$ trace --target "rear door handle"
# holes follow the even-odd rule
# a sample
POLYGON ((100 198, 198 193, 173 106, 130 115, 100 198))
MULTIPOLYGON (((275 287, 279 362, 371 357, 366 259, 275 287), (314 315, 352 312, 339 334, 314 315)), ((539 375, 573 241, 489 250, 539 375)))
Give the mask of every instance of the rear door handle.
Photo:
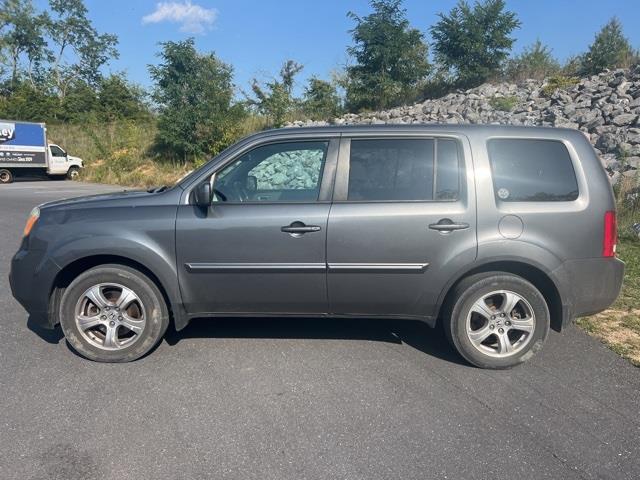
POLYGON ((429 224, 430 229, 442 232, 449 232, 459 230, 463 230, 469 228, 469 224, 464 222, 454 223, 451 219, 445 218, 440 220, 436 223, 429 224))
POLYGON ((310 225, 306 225, 302 222, 296 221, 287 226, 282 226, 281 229, 282 232, 291 234, 295 235, 299 235, 307 233, 317 232, 321 230, 321 226, 310 225))

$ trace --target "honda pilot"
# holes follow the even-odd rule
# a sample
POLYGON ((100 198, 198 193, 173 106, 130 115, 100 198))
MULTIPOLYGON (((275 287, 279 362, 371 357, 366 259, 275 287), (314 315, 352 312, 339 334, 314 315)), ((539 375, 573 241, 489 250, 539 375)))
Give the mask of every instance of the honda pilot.
POLYGON ((171 187, 54 201, 35 208, 28 219, 20 248, 13 259, 10 278, 13 294, 37 323, 50 329, 60 325, 69 344, 86 359, 107 362, 129 362, 146 354, 161 340, 170 322, 179 331, 195 317, 346 317, 408 319, 441 326, 453 347, 470 363, 483 368, 507 368, 525 361, 541 349, 550 328, 560 330, 575 317, 593 314, 609 307, 620 291, 624 264, 616 258, 616 219, 614 199, 608 178, 592 146, 581 132, 568 129, 493 126, 407 125, 399 126, 339 126, 283 129, 258 133, 237 143, 171 187))

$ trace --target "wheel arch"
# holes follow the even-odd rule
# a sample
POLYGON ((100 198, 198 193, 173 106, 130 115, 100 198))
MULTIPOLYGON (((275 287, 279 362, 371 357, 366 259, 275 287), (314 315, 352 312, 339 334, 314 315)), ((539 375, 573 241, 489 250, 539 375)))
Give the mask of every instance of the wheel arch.
POLYGON ((457 275, 443 290, 438 302, 438 323, 443 312, 452 301, 455 288, 462 280, 474 274, 497 271, 509 273, 520 276, 531 283, 542 293, 549 308, 551 328, 561 332, 564 321, 564 311, 561 291, 557 283, 553 279, 551 274, 542 267, 521 259, 494 259, 480 265, 475 265, 457 275))
POLYGON ((110 264, 126 266, 134 269, 145 275, 154 283, 161 293, 169 311, 170 319, 179 330, 184 319, 179 301, 173 298, 160 276, 147 266, 131 258, 119 255, 105 254, 95 254, 78 258, 65 265, 57 274, 54 278, 49 294, 49 321, 52 326, 58 323, 56 312, 59 310, 60 302, 65 289, 70 285, 72 281, 82 273, 97 266, 110 264))

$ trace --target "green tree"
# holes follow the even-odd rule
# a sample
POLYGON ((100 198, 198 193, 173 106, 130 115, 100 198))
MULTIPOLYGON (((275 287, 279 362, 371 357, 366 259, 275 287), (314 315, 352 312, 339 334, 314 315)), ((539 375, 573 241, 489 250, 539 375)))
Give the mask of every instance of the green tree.
POLYGON ((514 29, 519 28, 521 24, 514 12, 505 11, 505 0, 487 0, 476 2, 472 8, 465 0, 461 0, 448 14, 439 13, 440 20, 430 29, 434 43, 435 57, 441 69, 447 74, 453 77, 456 84, 463 87, 471 87, 479 85, 498 73, 509 53, 515 40, 511 35, 514 29))
POLYGON ((99 34, 87 16, 87 10, 82 0, 49 0, 51 10, 53 15, 48 25, 48 32, 53 50, 53 58, 51 68, 53 78, 60 98, 64 97, 70 84, 79 77, 91 85, 96 86, 101 78, 100 68, 112 58, 118 58, 117 43, 117 36, 109 34, 99 34))
POLYGON ((155 84, 151 98, 158 104, 158 136, 155 143, 159 150, 185 160, 198 160, 205 156, 214 155, 235 140, 238 132, 239 122, 244 114, 243 108, 234 102, 233 67, 219 60, 214 53, 202 54, 196 51, 193 38, 182 41, 161 43, 162 50, 158 55, 161 59, 161 64, 148 67, 155 84))
POLYGON ((355 60, 354 64, 347 67, 345 87, 347 107, 351 110, 374 109, 382 109, 402 103, 412 96, 430 72, 430 66, 427 58, 428 48, 420 31, 411 27, 406 16, 406 11, 402 6, 402 0, 369 0, 374 13, 361 17, 351 11, 347 15, 357 23, 351 31, 354 43, 346 52, 355 60))
POLYGON ((11 86, 15 87, 22 73, 26 74, 33 88, 36 87, 34 72, 44 60, 50 56, 44 36, 45 28, 49 22, 47 13, 37 14, 31 0, 6 0, 0 8, 0 48, 2 55, 8 62, 11 73, 11 86), (23 60, 27 63, 23 73, 21 69, 23 60))
POLYGON ((522 53, 509 60, 507 64, 505 73, 508 79, 518 82, 528 79, 542 80, 552 75, 557 74, 560 70, 560 63, 553 57, 551 49, 538 40, 533 45, 524 48, 522 53))
POLYGON ((296 106, 297 102, 293 95, 293 89, 296 75, 303 69, 303 66, 292 60, 287 60, 283 65, 279 74, 279 78, 275 78, 263 85, 255 78, 251 81, 251 87, 254 97, 249 99, 249 103, 257 108, 259 112, 266 116, 273 127, 280 127, 285 123, 290 113, 296 106))
POLYGON ((35 89, 30 83, 23 81, 19 81, 12 89, 0 92, 0 118, 14 119, 28 121, 50 121, 56 119, 56 115, 60 113, 60 108, 59 101, 57 97, 39 89, 35 89))
POLYGON ((144 119, 150 115, 148 107, 145 102, 146 94, 141 88, 127 81, 124 74, 113 74, 102 79, 99 84, 97 92, 97 104, 96 108, 101 119, 108 121, 119 119, 144 119))
POLYGON ((311 119, 316 120, 326 120, 334 118, 340 114, 341 110, 341 100, 338 94, 336 87, 333 83, 313 77, 309 81, 304 93, 302 105, 305 115, 311 119))
POLYGON ((54 120, 65 122, 86 122, 98 120, 98 98, 96 90, 82 79, 78 78, 73 78, 67 85, 64 98, 58 98, 58 106, 53 113, 54 120))
POLYGON ((628 40, 624 35, 621 23, 615 16, 598 32, 593 43, 589 47, 587 52, 582 59, 581 73, 588 75, 599 73, 606 69, 610 69, 624 67, 628 67, 633 63, 638 61, 638 53, 632 47, 628 40))

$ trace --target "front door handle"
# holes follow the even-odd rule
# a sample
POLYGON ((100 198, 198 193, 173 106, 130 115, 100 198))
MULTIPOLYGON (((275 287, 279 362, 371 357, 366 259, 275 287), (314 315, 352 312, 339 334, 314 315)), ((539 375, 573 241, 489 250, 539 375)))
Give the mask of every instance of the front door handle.
POLYGON ((464 222, 454 223, 450 218, 445 218, 440 220, 436 223, 429 224, 430 229, 442 232, 449 232, 459 230, 463 230, 469 228, 469 224, 464 222))
POLYGON ((321 226, 310 225, 306 225, 302 222, 296 221, 287 226, 282 226, 281 229, 282 232, 287 233, 294 235, 301 235, 307 233, 317 232, 321 230, 321 226))

